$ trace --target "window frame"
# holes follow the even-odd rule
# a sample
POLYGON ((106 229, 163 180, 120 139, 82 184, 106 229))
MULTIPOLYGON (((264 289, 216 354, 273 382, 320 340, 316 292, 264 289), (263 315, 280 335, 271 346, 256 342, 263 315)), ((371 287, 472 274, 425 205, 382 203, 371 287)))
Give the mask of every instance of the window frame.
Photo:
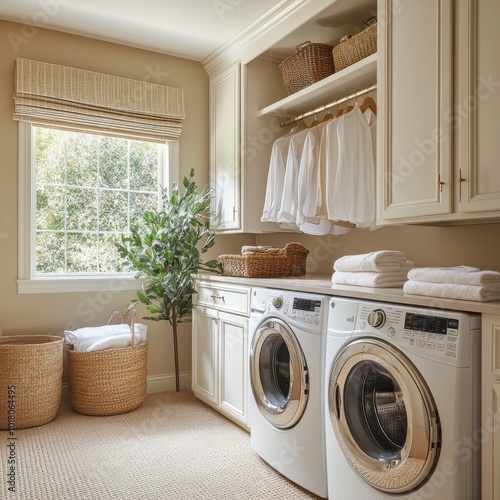
MULTIPOLYGON (((77 275, 63 274, 59 276, 35 276, 35 261, 36 181, 36 152, 34 147, 34 125, 28 122, 19 121, 19 192, 18 215, 19 236, 18 269, 18 294, 84 292, 96 292, 100 291, 115 292, 141 289, 141 281, 134 278, 135 273, 84 273, 77 275)), ((169 145, 164 160, 167 164, 160 172, 160 183, 164 186, 170 186, 174 182, 178 184, 179 180, 179 142, 172 140, 165 143, 169 145)))

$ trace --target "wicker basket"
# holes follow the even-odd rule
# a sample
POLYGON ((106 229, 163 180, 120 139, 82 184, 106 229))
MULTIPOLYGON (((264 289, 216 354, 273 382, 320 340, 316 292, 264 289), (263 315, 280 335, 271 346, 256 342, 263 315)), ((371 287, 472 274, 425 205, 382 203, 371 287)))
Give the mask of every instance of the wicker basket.
POLYGON ((332 54, 332 46, 319 43, 312 43, 308 41, 296 47, 296 52, 288 57, 279 65, 282 75, 284 86, 288 96, 311 85, 334 73, 334 68, 332 54))
MULTIPOLYGON (((147 386, 147 357, 148 347, 147 343, 138 346, 134 346, 134 328, 135 310, 131 322, 131 343, 130 347, 101 350, 88 352, 67 349, 69 393, 71 404, 75 410, 82 414, 103 416, 122 414, 138 408, 143 402, 146 396, 147 386)), ((120 313, 115 312, 110 319, 115 315, 120 313)), ((124 314, 122 320, 128 315, 124 314)))
POLYGON ((42 425, 54 420, 57 415, 61 399, 62 387, 63 359, 63 347, 64 341, 61 337, 38 335, 21 335, 0 337, 0 379, 1 383, 0 402, 0 429, 20 429, 42 425))
POLYGON ((339 43, 333 49, 333 61, 335 72, 337 72, 369 56, 377 51, 377 23, 374 23, 360 33, 353 36, 348 35, 342 38, 339 43))
POLYGON ((227 254, 219 256, 222 262, 223 270, 223 274, 229 276, 264 278, 295 276, 303 276, 306 272, 306 261, 309 251, 298 243, 287 243, 284 248, 280 249, 278 253, 272 254, 236 255, 227 254))

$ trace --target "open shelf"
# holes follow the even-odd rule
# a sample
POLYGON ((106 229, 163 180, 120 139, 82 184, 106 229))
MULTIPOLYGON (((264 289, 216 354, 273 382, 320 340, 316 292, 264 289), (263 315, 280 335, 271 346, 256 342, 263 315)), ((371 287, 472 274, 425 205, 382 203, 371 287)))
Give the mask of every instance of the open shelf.
POLYGON ((262 109, 257 112, 258 117, 269 115, 276 116, 282 118, 288 118, 315 108, 376 83, 377 75, 377 54, 375 53, 364 59, 308 87, 262 109))

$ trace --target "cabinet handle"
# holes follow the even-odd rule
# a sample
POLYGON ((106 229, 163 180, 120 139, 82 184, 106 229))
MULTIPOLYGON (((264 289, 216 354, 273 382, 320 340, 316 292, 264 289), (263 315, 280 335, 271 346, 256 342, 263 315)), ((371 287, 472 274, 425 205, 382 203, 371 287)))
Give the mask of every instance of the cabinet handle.
POLYGON ((217 317, 213 316, 209 316, 209 318, 215 322, 217 324, 218 324, 219 320, 217 317))
POLYGON ((445 182, 442 182, 441 179, 441 175, 439 174, 438 184, 439 188, 439 191, 442 192, 442 186, 445 185, 445 182))
POLYGON ((225 300, 224 296, 212 295, 211 294, 211 298, 215 300, 217 300, 215 299, 222 300, 225 304, 225 300))
POLYGON ((464 182, 468 179, 463 178, 461 173, 461 169, 459 169, 459 180, 458 178, 459 186, 459 200, 461 200, 461 186, 462 182, 464 182))

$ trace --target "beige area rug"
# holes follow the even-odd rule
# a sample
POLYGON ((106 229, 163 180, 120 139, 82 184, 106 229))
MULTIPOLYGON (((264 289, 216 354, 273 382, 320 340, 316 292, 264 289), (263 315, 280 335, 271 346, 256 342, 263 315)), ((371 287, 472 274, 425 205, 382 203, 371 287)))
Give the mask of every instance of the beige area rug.
POLYGON ((145 402, 138 410, 120 416, 100 417, 85 416, 74 412, 68 402, 63 402, 58 417, 52 422, 36 428, 17 430, 13 456, 9 448, 9 434, 0 430, 0 500, 88 500, 115 499, 122 500, 229 499, 307 499, 316 497, 300 489, 276 472, 250 449, 250 435, 188 392, 149 394, 145 402), (8 458, 15 458, 15 475, 9 476, 15 482, 15 492, 9 491, 8 458))

